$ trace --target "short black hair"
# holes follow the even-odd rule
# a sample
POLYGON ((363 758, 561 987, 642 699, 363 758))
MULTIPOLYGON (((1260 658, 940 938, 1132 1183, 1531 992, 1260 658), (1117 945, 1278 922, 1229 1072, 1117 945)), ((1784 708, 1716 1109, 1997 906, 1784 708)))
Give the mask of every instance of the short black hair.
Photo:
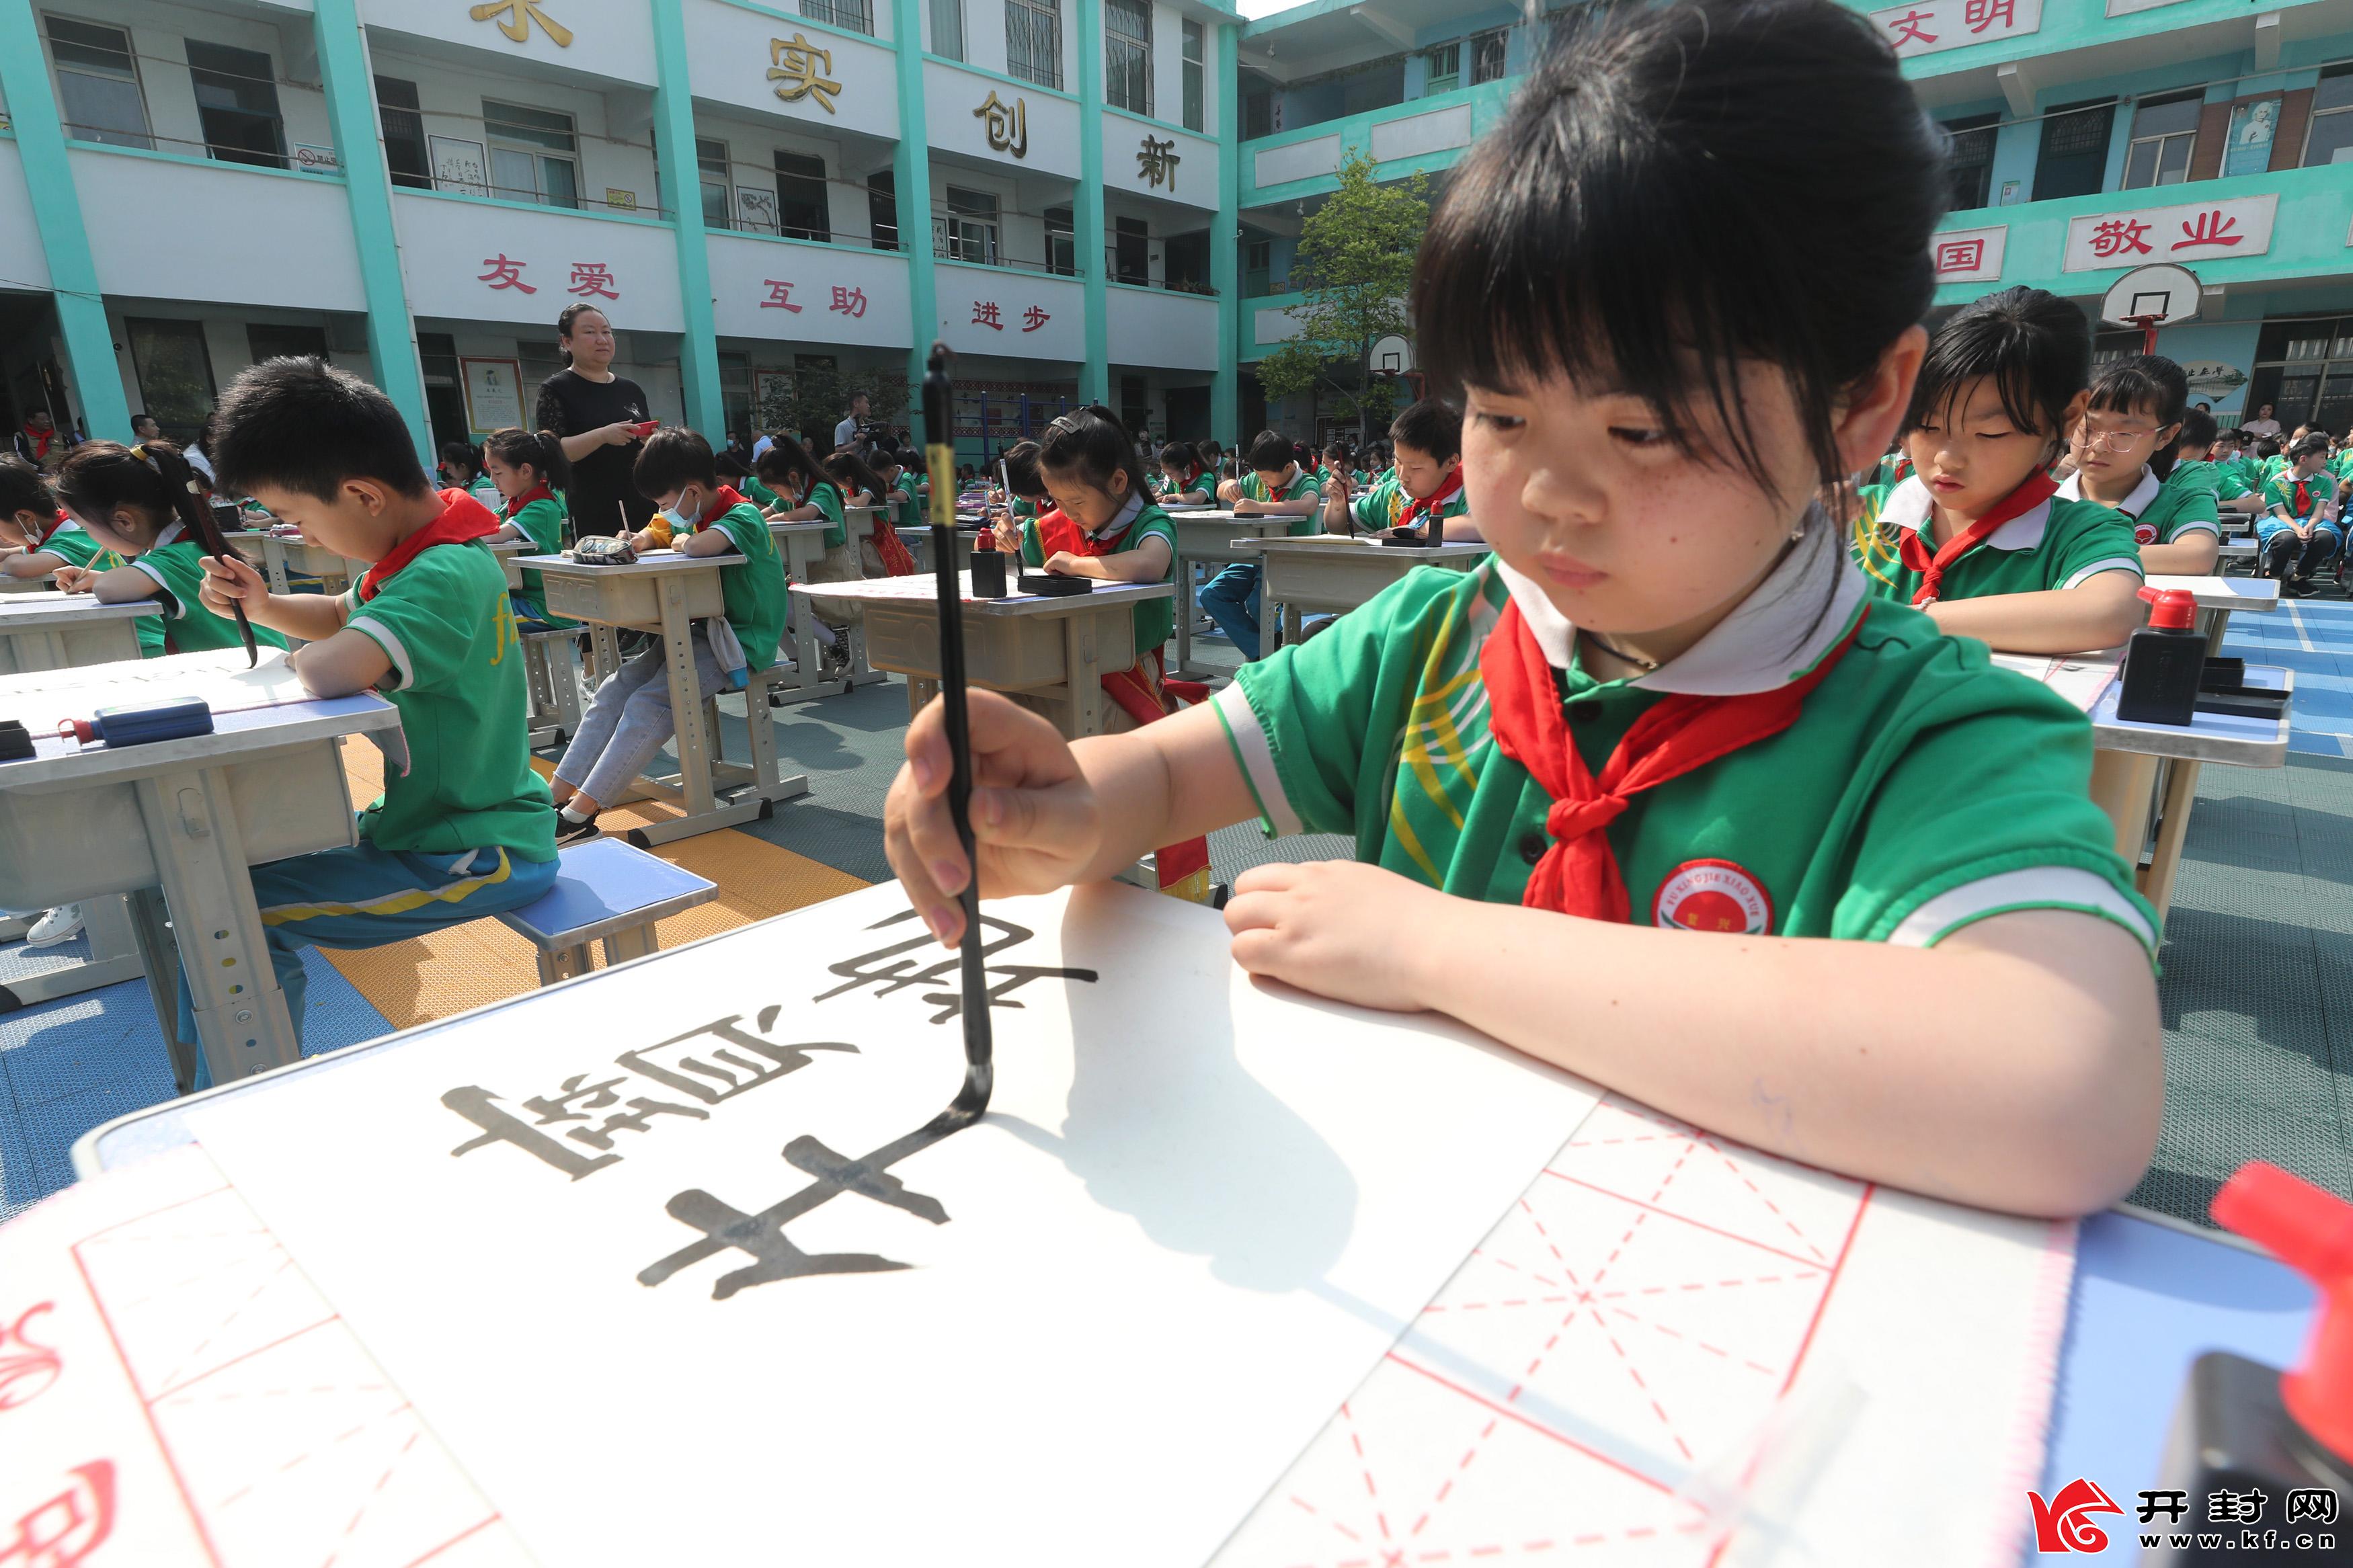
POLYGON ((1161 447, 1158 453, 1158 461, 1163 468, 1198 472, 1204 466, 1198 449, 1192 444, 1173 440, 1161 447))
MULTIPOLYGON (((2140 354, 2123 357, 2101 367, 2090 381, 2088 408, 2107 412, 2138 414, 2154 419, 2159 427, 2183 425, 2188 401, 2187 375, 2177 363, 2165 356, 2140 354)), ((2175 441, 2162 443, 2147 465, 2158 479, 2164 479, 2175 465, 2174 452, 2183 431, 2177 430, 2175 441)))
POLYGON ((1082 482, 1109 494, 1113 475, 1125 473, 1128 496, 1145 492, 1146 473, 1139 462, 1134 443, 1122 422, 1110 408, 1097 403, 1059 416, 1048 424, 1039 456, 1039 468, 1075 475, 1082 482))
POLYGON ((2278 440, 2266 437, 2262 437, 2257 439, 2255 446, 2255 455, 2259 459, 2266 461, 2281 454, 2281 446, 2278 440))
POLYGON ((0 518, 12 517, 19 511, 33 511, 47 521, 58 510, 58 503, 47 481, 36 468, 13 453, 0 455, 0 518))
POLYGON ((2068 406, 2089 383, 2092 341, 2087 319, 2073 304, 2044 290, 2019 285, 1979 299, 1959 309, 1931 339, 1902 428, 1905 434, 1923 427, 1931 419, 1948 419, 1968 385, 1990 378, 2006 416, 2019 430, 2063 437, 2068 406))
POLYGON ((346 480, 371 479, 413 498, 432 493, 413 435, 390 398, 377 387, 315 356, 284 356, 265 361, 238 374, 216 405, 204 446, 219 491, 248 496, 265 486, 332 501, 346 480))
POLYGON ((2288 448, 2288 455, 2292 460, 2299 460, 2314 455, 2326 455, 2331 448, 2331 441, 2327 434, 2309 434, 2288 448))
POLYGON ((1441 461, 1461 456, 1462 416, 1459 410, 1440 400, 1426 399, 1413 404, 1398 415, 1389 427, 1389 437, 1395 443, 1410 447, 1441 461))
POLYGON ((1782 371, 1824 482, 1839 472, 1834 411, 1842 395, 1874 372, 1889 346, 1925 315, 1936 287, 1928 241, 1948 188, 1944 145, 1877 28, 1834 0, 1670 0, 1662 5, 1585 5, 1553 13, 1551 43, 1500 122, 1455 168, 1423 238, 1410 305, 1422 366, 1437 387, 1516 388, 1559 374, 1582 386, 1615 386, 1650 404, 1675 446, 1704 458, 1695 411, 1711 410, 1739 467, 1762 489, 1769 473, 1736 384, 1742 361, 1764 361, 1782 371))
POLYGON ((506 427, 491 433, 484 443, 486 450, 509 468, 531 467, 549 488, 560 490, 571 488, 572 468, 563 450, 560 437, 548 431, 531 432, 518 427, 506 427))
POLYGON ((443 464, 463 464, 478 473, 482 469, 481 454, 470 443, 459 441, 444 442, 438 449, 438 458, 443 464))
POLYGON ((1250 442, 1245 459, 1247 467, 1254 472, 1280 473, 1293 464, 1296 459, 1294 446, 1291 440, 1270 429, 1262 431, 1250 442))
POLYGON ((676 492, 693 482, 714 488, 719 484, 713 454, 709 443, 700 433, 685 426, 665 426, 647 437, 632 471, 632 481, 641 495, 650 500, 676 492))
POLYGON ((160 424, 151 413, 144 410, 132 414, 131 420, 131 427, 135 432, 142 423, 156 423, 160 430, 160 424))
POLYGON ((1000 461, 1008 486, 1015 496, 1032 500, 1044 499, 1048 492, 1039 469, 1039 461, 1042 449, 1039 442, 1024 439, 1001 453, 1000 461))
POLYGON ((2210 410, 2200 407, 2193 407, 2184 411, 2173 447, 2176 451, 2188 447, 2193 448, 2201 458, 2216 438, 2217 422, 2210 410))

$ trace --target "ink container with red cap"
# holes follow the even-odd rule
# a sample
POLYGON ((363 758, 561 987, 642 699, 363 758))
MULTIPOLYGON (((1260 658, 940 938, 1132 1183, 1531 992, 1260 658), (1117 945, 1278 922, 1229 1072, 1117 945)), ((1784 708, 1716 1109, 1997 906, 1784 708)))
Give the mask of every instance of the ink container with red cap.
POLYGON ((2209 1352, 2195 1361, 2176 1408, 2160 1471, 2160 1486, 2188 1491, 2189 1516, 2184 1526, 2168 1526, 2168 1538, 2194 1542, 2166 1552, 2167 1564, 2244 1563, 2313 1564, 2353 1563, 2353 1520, 2341 1513, 2353 1500, 2353 1205, 2270 1164, 2246 1163, 2218 1193, 2210 1206, 2219 1224, 2260 1244, 2314 1283, 2320 1298, 2314 1329, 2299 1367, 2287 1373, 2227 1352, 2209 1352), (2216 1516, 2217 1498, 2237 1500, 2232 1519, 2216 1516), (2241 1537, 2255 1526, 2256 1550, 2241 1537), (2261 1493, 2261 1508, 2250 1508, 2250 1493, 2261 1493))
POLYGON ((2127 644, 2116 717, 2123 721, 2189 726, 2195 715, 2205 662, 2206 638, 2197 630, 2195 596, 2184 590, 2141 588, 2138 596, 2153 605, 2148 625, 2133 633, 2127 644))
POLYGON ((74 740, 84 745, 101 743, 112 748, 152 743, 212 733, 215 729, 213 710, 202 699, 185 698, 152 704, 99 709, 90 720, 61 720, 58 731, 60 738, 74 740))

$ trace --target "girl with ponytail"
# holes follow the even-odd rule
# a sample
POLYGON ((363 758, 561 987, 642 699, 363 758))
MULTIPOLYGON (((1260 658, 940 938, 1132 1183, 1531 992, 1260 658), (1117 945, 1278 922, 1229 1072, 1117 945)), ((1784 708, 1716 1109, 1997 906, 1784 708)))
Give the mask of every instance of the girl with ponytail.
MULTIPOLYGON (((540 555, 562 552, 568 529, 564 492, 571 484, 572 471, 559 438, 551 432, 508 427, 492 433, 483 445, 484 470, 502 500, 501 525, 492 541, 527 541, 540 555)), ((529 631, 564 628, 575 623, 548 614, 542 574, 525 569, 522 574, 522 586, 510 594, 512 606, 520 629, 529 631)))
MULTIPOLYGON (((91 566, 61 568, 55 578, 64 592, 90 592, 102 604, 158 600, 164 614, 137 620, 142 656, 242 647, 237 624, 201 605, 205 482, 174 445, 162 439, 127 447, 116 442, 94 439, 77 446, 58 470, 54 485, 60 505, 99 542, 121 554, 130 564, 106 571, 91 566)), ((252 631, 258 643, 283 649, 283 636, 257 625, 252 631)))

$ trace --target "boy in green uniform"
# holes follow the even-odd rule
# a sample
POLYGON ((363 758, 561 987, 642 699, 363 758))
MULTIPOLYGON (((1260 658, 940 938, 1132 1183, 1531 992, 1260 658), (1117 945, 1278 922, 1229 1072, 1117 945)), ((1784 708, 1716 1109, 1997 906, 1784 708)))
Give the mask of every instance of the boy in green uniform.
POLYGON ((1323 527, 1327 533, 1370 532, 1394 529, 1419 529, 1431 510, 1442 520, 1448 541, 1477 541, 1477 529, 1470 522, 1461 468, 1461 413, 1441 402, 1427 399, 1407 407, 1392 423, 1389 435, 1397 451, 1396 465, 1365 493, 1351 496, 1347 483, 1336 481, 1326 489, 1323 527))
POLYGON ((2200 461, 2181 462, 2181 452, 2202 453, 2212 432, 2211 416, 2188 409, 2188 380, 2178 363, 2162 356, 2136 354, 2105 364, 2091 384, 2089 404, 2075 427, 2072 451, 2076 467, 2055 492, 2060 501, 2088 501, 2111 508, 2131 523, 2145 573, 2208 575, 2216 563, 2221 530, 2211 467, 2200 461))
POLYGON ((1904 426, 1904 441, 1915 472, 1894 487, 1863 485, 1853 551, 1878 595, 1923 609, 1950 634, 1978 637, 1996 648, 2018 652, 2074 652, 2116 646, 2142 623, 2141 567, 2130 524, 2107 506, 2057 499, 2058 483, 2047 474, 2087 404, 2091 337, 2080 310, 2044 290, 2009 289, 1963 306, 1939 331, 1929 346, 1904 426))
MULTIPOLYGON (((637 489, 655 501, 670 525, 670 548, 688 556, 734 556, 720 568, 724 617, 695 621, 691 637, 701 693, 705 698, 745 688, 749 672, 772 666, 786 620, 787 592, 776 545, 760 510, 719 479, 710 446, 697 431, 667 426, 648 438, 632 472, 637 489)), ((665 651, 657 646, 630 658, 598 687, 551 781, 558 814, 556 843, 574 843, 597 836, 596 818, 602 805, 617 798, 675 733, 665 651)))
POLYGON ((2264 510, 2257 518, 2257 532, 2263 572, 2283 583, 2286 592, 2303 598, 2317 591, 2311 578, 2334 558, 2340 545, 2334 476, 2325 471, 2328 445, 2327 437, 2306 436, 2288 452, 2289 466, 2267 480, 2261 492, 2264 510))
MULTIPOLYGON (((1277 515, 1296 518, 1286 531, 1291 535, 1310 535, 1318 530, 1315 515, 1323 504, 1313 477, 1299 468, 1292 443, 1270 429, 1255 437, 1245 458, 1250 471, 1219 485, 1218 495, 1240 515, 1277 515)), ((1261 568, 1253 563, 1228 563, 1198 594, 1199 607, 1225 632, 1246 660, 1256 660, 1261 652, 1261 568)))
MULTIPOLYGON (((407 767, 387 768, 385 794, 358 816, 359 845, 273 862, 251 871, 274 969, 299 1035, 303 1014, 302 946, 369 948, 528 905, 553 885, 557 865, 547 789, 529 765, 525 682, 501 563, 480 542, 495 528, 489 512, 463 491, 430 489, 399 413, 381 391, 317 359, 276 358, 245 372, 222 395, 208 449, 222 487, 254 497, 329 550, 375 564, 343 595, 274 595, 249 563, 206 559, 199 611, 224 625, 234 600, 255 624, 305 640, 288 661, 309 690, 324 699, 375 689, 400 711, 407 767)), ((183 975, 181 1035, 194 1039, 193 996, 183 975)))
POLYGON ((1891 54, 1831 0, 1703 0, 1672 6, 1580 7, 1489 135, 1457 165, 1421 245, 1410 307, 1430 378, 1467 390, 1463 462, 1493 560, 1465 574, 1414 571, 1322 637, 1247 667, 1205 711, 1074 742, 992 692, 971 693, 975 858, 957 843, 941 705, 918 714, 886 806, 886 847, 913 908, 944 943, 962 936, 958 894, 1023 895, 1112 876, 1151 845, 1242 821, 1354 836, 1354 861, 1255 866, 1224 910, 1235 962, 1252 974, 1359 1007, 1439 1014, 1702 1129, 1857 1177, 2036 1215, 2091 1212, 2131 1188, 2153 1151, 2163 1102, 2162 1034, 2151 963, 2157 925, 2088 791, 2092 735, 2074 707, 1905 605, 1873 596, 1816 496, 1875 457, 1905 418, 1936 279, 1923 249, 1938 216, 1943 149, 1891 54), (1646 246, 1645 235, 1709 233, 1731 192, 1798 185, 1818 199, 1745 230, 1740 250, 1646 246), (1789 81, 1807 81, 1817 114, 1786 113, 1789 81))
MULTIPOLYGON (((174 445, 160 440, 128 448, 109 441, 87 441, 74 448, 58 472, 54 488, 64 508, 106 553, 56 573, 56 586, 69 592, 90 592, 101 604, 158 600, 163 615, 142 618, 139 636, 143 656, 240 647, 240 634, 232 621, 204 613, 197 605, 206 576, 199 523, 206 505, 201 481, 174 445)), ((283 648, 286 641, 277 632, 257 623, 253 630, 258 646, 283 648)))

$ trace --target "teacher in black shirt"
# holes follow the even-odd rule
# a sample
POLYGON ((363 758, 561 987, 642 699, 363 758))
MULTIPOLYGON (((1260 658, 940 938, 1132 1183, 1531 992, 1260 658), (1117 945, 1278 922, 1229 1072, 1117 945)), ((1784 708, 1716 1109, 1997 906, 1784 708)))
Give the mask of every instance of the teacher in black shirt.
POLYGON ((654 504, 637 490, 631 475, 643 441, 634 427, 652 419, 646 394, 635 382, 617 375, 609 368, 617 349, 614 331, 604 311, 582 301, 566 306, 557 320, 560 342, 569 365, 543 382, 535 411, 536 426, 559 437, 574 475, 565 499, 575 535, 605 535, 644 528, 654 515, 654 504))

